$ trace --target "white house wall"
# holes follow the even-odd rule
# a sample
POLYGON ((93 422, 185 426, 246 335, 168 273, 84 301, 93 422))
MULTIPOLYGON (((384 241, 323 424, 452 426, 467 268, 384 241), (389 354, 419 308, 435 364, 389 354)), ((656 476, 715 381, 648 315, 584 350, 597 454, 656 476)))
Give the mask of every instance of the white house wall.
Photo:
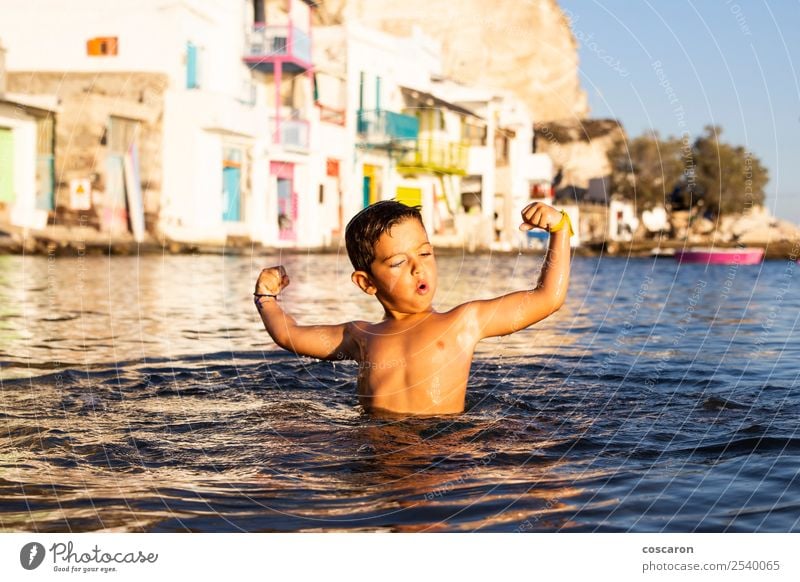
POLYGON ((169 4, 152 0, 116 0, 112 3, 105 0, 5 0, 0 31, 9 49, 7 65, 9 70, 41 71, 62 70, 74 72, 120 71, 173 73, 177 63, 169 56, 176 55, 171 44, 176 38, 175 22, 166 10, 158 8, 169 4), (89 57, 86 53, 86 41, 95 37, 119 37, 119 55, 111 57, 89 57))
POLYGON ((13 142, 13 158, 14 178, 13 185, 15 198, 11 208, 11 222, 17 226, 24 227, 41 226, 41 221, 35 208, 36 196, 36 120, 31 116, 22 113, 13 106, 0 103, 0 127, 11 129, 13 142))
MULTIPOLYGON (((316 211, 314 213, 315 223, 313 227, 315 232, 318 246, 329 246, 332 241, 331 233, 339 227, 339 199, 346 196, 347 191, 342 179, 346 174, 345 169, 350 160, 348 155, 334 146, 329 148, 315 149, 310 167, 311 171, 311 183, 318 185, 313 193, 315 198, 316 211), (327 159, 336 159, 339 163, 339 177, 327 175, 327 159), (323 201, 319 202, 320 186, 323 190, 323 201)), ((320 124, 319 133, 329 136, 344 133, 344 127, 328 124, 320 124)))
MULTIPOLYGON (((441 72, 441 67, 436 56, 412 37, 408 38, 396 37, 356 25, 348 25, 346 29, 347 39, 348 103, 354 104, 351 113, 358 109, 360 72, 365 72, 371 76, 380 75, 384 83, 382 89, 382 108, 398 111, 402 104, 402 97, 399 86, 409 86, 425 90, 430 84, 430 76, 441 72)), ((370 84, 365 91, 365 109, 374 108, 374 85, 370 84)))
MULTIPOLYGON (((342 29, 347 42, 346 57, 347 76, 346 89, 347 115, 346 126, 354 137, 357 120, 361 72, 366 74, 364 109, 375 108, 375 76, 381 76, 381 109, 402 113, 404 103, 400 87, 405 86, 426 89, 430 83, 430 75, 442 72, 437 46, 419 35, 406 38, 396 37, 358 25, 352 24, 342 29)), ((351 148, 352 164, 342 163, 341 172, 347 173, 344 200, 344 223, 363 208, 362 182, 363 165, 368 164, 381 167, 381 198, 393 198, 402 179, 396 170, 396 164, 386 153, 379 150, 370 151, 356 148, 354 143, 351 148)), ((322 38, 325 42, 324 31, 315 34, 315 42, 322 38)), ((427 205, 424 196, 423 189, 423 204, 427 205)))
MULTIPOLYGON (((342 200, 343 212, 341 229, 343 229, 350 215, 348 210, 354 210, 353 205, 348 203, 355 193, 353 180, 354 152, 355 145, 354 140, 355 130, 354 126, 344 126, 320 121, 312 135, 311 147, 312 157, 311 167, 316 170, 312 181, 316 184, 322 183, 325 190, 325 200, 320 209, 320 219, 321 243, 327 245, 331 243, 331 231, 336 228, 339 215, 339 195, 342 200), (333 159, 339 161, 339 178, 327 176, 327 159, 333 159)), ((320 100, 326 102, 322 94, 320 100)), ((315 45, 318 40, 315 32, 315 45)))
POLYGON ((222 145, 219 136, 204 131, 196 127, 187 127, 174 115, 165 126, 164 169, 164 203, 161 216, 161 229, 169 238, 188 241, 223 242, 225 234, 222 225, 222 145))
POLYGON ((248 74, 241 57, 245 54, 245 3, 202 0, 168 2, 163 0, 5 0, 0 27, 0 34, 8 48, 7 65, 8 70, 35 71, 63 70, 73 72, 164 72, 179 86, 185 82, 185 62, 186 42, 191 41, 200 48, 200 85, 206 90, 225 93, 240 92, 248 74), (118 55, 112 56, 87 56, 86 41, 95 37, 118 37, 118 55))
POLYGON ((195 132, 195 138, 193 146, 195 157, 195 170, 192 174, 193 183, 191 204, 194 212, 194 225, 198 232, 206 234, 209 239, 220 239, 224 237, 221 219, 223 213, 222 196, 223 186, 222 175, 223 161, 221 136, 202 130, 195 132))
POLYGON ((250 192, 251 200, 245 217, 253 240, 262 244, 267 244, 273 240, 277 239, 278 234, 277 227, 277 216, 275 216, 275 228, 270 230, 269 214, 267 206, 267 202, 271 184, 271 180, 269 164, 263 154, 265 146, 262 140, 258 139, 253 142, 252 148, 244 154, 248 159, 248 166, 251 190, 250 192))
MULTIPOLYGON (((172 227, 176 225, 198 229, 196 236, 202 240, 224 238, 224 233, 245 234, 241 232, 231 232, 231 226, 222 223, 222 188, 223 148, 229 145, 226 135, 242 150, 245 158, 259 136, 254 130, 266 124, 259 117, 259 110, 239 102, 231 96, 197 91, 176 90, 165 93, 165 110, 163 130, 164 173, 163 192, 164 203, 161 218, 164 232, 169 236, 178 236, 172 227), (204 206, 198 208, 200 201, 204 206)), ((242 199, 243 220, 257 228, 257 222, 250 222, 250 208, 257 208, 253 202, 242 199)), ((265 162, 257 158, 245 167, 265 162)), ((179 237, 183 239, 189 234, 185 232, 179 237)))
POLYGON ((298 212, 296 227, 296 244, 301 247, 315 247, 321 245, 321 238, 318 226, 319 216, 316 188, 311 179, 311 170, 307 162, 302 165, 295 165, 293 189, 297 196, 298 212))

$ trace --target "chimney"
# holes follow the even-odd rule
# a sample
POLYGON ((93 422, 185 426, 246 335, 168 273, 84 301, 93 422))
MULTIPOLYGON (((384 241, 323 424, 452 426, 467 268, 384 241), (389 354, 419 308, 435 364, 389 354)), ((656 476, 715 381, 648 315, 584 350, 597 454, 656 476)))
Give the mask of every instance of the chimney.
POLYGON ((6 51, 2 44, 2 42, 0 39, 0 97, 4 94, 6 90, 6 80, 5 59, 5 55, 6 51))

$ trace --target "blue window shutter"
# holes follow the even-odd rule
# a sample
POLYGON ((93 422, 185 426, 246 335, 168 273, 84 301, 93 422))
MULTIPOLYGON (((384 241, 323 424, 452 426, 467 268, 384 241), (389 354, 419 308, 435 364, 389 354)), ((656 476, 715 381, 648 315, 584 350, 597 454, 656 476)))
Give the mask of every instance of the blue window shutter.
POLYGON ((198 47, 191 42, 187 42, 186 65, 186 74, 187 72, 186 83, 187 89, 191 89, 198 88, 198 51, 198 47))

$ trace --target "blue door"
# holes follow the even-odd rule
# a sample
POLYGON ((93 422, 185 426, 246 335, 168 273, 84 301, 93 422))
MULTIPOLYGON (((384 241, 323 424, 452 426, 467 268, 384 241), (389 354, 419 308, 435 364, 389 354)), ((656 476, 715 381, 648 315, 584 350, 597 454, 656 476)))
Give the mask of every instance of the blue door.
POLYGON ((36 182, 37 187, 36 200, 36 209, 50 211, 55 209, 54 202, 55 179, 54 152, 54 118, 52 115, 47 117, 37 119, 37 149, 36 182))
POLYGON ((198 47, 189 41, 186 46, 186 89, 192 89, 199 88, 198 77, 198 47))
POLYGON ((365 208, 370 205, 371 191, 371 177, 367 176, 364 176, 363 179, 362 195, 363 201, 363 207, 365 208))
POLYGON ((239 167, 223 167, 223 220, 230 222, 237 222, 241 220, 240 193, 241 171, 239 167))
POLYGON ((52 155, 40 155, 37 157, 36 176, 37 189, 36 202, 36 208, 49 211, 54 209, 54 181, 55 174, 54 159, 52 155))

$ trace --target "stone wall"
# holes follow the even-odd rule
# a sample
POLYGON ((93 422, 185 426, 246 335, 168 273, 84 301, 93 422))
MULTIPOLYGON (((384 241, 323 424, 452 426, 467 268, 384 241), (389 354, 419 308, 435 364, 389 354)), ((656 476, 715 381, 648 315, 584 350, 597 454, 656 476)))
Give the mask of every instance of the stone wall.
POLYGON ((6 73, 5 60, 6 50, 3 45, 0 38, 0 97, 4 94, 6 90, 6 73))
MULTIPOLYGON (((69 186, 72 179, 92 179, 92 190, 102 198, 105 187, 106 140, 110 117, 116 116, 139 121, 141 125, 138 140, 141 177, 148 230, 152 230, 160 207, 162 174, 162 120, 165 92, 168 81, 166 75, 143 73, 114 73, 8 72, 7 77, 8 91, 13 93, 55 95, 59 101, 55 124, 56 194, 57 216, 68 222, 73 218, 69 210, 69 186)), ((93 223, 98 218, 90 213, 93 223)))

